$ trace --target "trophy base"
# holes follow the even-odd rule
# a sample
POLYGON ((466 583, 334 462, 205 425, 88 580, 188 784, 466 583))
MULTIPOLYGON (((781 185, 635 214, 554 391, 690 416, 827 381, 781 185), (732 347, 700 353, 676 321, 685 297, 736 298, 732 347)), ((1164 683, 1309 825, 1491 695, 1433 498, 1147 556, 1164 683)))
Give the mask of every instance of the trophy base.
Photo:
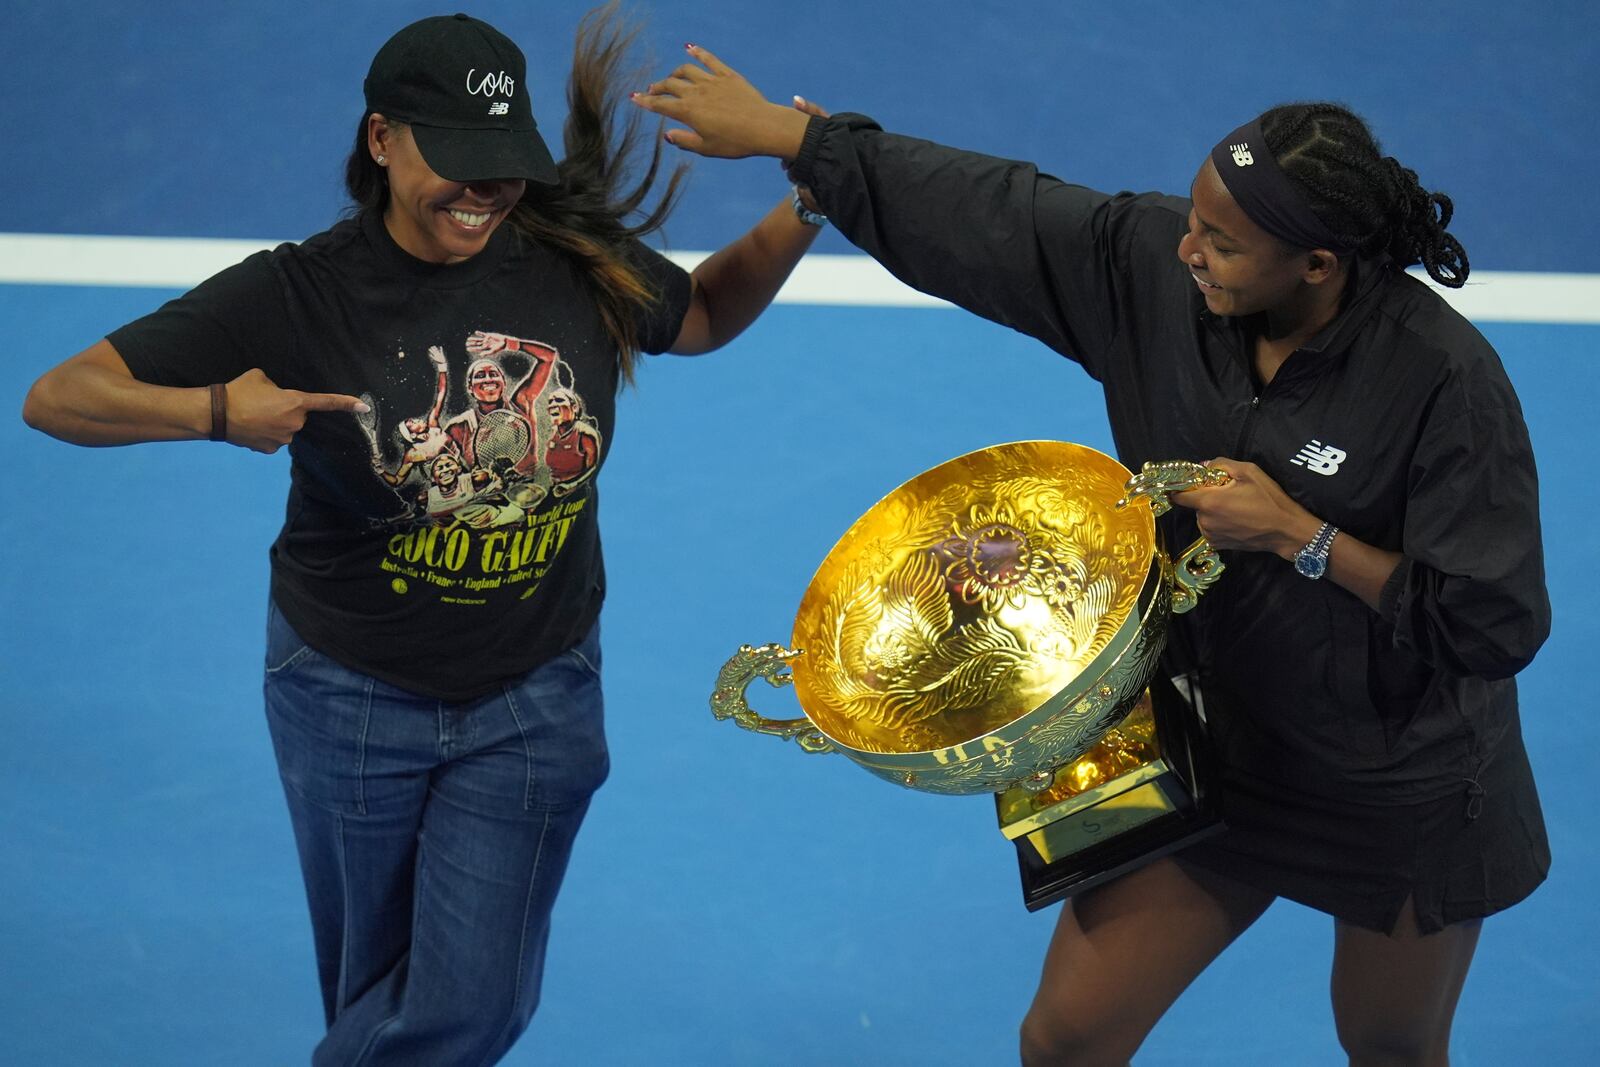
POLYGON ((1206 757, 1203 709, 1190 703, 1168 679, 1159 676, 1121 723, 1079 760, 1057 769, 1055 783, 1042 793, 1030 793, 1020 785, 995 796, 1001 831, 1017 848, 1024 904, 1032 912, 1119 876, 1224 829, 1209 792, 1210 770, 1206 757))

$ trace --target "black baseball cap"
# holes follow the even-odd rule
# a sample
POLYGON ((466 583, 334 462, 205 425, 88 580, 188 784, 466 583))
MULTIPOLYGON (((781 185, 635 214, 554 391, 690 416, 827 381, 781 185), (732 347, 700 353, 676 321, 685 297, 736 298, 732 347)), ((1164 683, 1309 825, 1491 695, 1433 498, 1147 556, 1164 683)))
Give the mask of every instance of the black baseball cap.
POLYGON ((559 181, 555 163, 536 126, 525 81, 525 58, 515 43, 488 24, 464 14, 427 18, 402 28, 378 50, 363 85, 367 109, 410 126, 416 144, 428 166, 443 179, 458 181, 519 178, 550 185, 559 181))

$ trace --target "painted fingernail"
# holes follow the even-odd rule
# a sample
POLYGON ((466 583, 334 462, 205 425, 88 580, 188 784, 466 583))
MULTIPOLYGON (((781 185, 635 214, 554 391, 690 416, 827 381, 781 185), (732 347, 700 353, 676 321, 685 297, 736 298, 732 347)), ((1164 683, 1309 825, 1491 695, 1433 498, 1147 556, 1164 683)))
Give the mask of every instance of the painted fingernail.
POLYGON ((686 50, 692 52, 697 50, 698 46, 693 43, 686 43, 685 46, 686 50))

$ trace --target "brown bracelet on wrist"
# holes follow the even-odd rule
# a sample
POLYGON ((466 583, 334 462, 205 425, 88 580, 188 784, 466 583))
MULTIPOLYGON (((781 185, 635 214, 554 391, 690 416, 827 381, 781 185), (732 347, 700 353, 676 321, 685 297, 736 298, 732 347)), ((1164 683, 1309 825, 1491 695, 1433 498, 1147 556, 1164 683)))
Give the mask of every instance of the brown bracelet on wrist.
POLYGON ((226 385, 222 383, 214 383, 209 386, 211 417, 211 430, 209 436, 210 441, 227 441, 227 404, 226 385))

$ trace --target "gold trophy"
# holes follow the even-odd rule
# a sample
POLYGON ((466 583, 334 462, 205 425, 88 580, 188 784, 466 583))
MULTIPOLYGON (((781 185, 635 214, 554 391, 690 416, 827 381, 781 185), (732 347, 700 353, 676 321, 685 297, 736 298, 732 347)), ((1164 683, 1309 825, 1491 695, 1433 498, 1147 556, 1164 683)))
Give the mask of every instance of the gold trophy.
POLYGON ((1188 462, 1148 464, 1137 477, 1105 453, 1069 442, 1027 441, 989 447, 948 461, 906 482, 863 514, 830 550, 801 599, 789 645, 744 646, 722 667, 711 701, 713 714, 754 732, 794 739, 806 753, 840 752, 869 771, 906 788, 945 794, 995 793, 1000 829, 1017 847, 1025 905, 1036 910, 1221 828, 1206 791, 1202 710, 1157 670, 1171 614, 1188 611, 1224 568, 1203 538, 1174 561, 1161 546, 1153 517, 1169 509, 1167 494, 1229 479, 1223 471, 1188 462), (774 686, 792 684, 805 717, 774 721, 751 710, 745 691, 757 676, 774 686))

